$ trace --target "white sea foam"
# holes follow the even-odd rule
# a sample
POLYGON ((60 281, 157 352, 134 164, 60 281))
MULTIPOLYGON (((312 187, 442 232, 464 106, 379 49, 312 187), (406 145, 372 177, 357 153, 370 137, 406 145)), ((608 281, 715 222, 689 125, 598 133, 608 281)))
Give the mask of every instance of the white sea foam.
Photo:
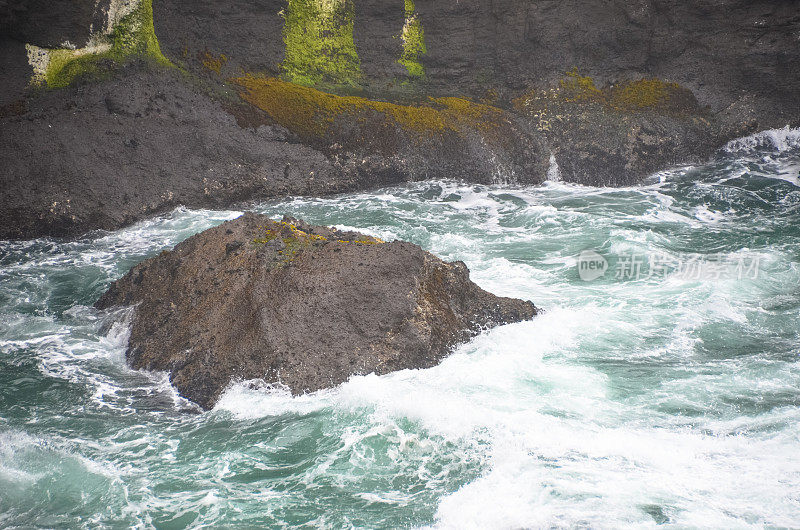
POLYGON ((728 143, 723 149, 729 153, 739 155, 746 154, 756 150, 770 150, 778 152, 783 152, 796 149, 800 146, 800 128, 791 128, 787 125, 786 127, 779 129, 773 129, 760 132, 750 136, 733 140, 728 143))
POLYGON ((223 393, 215 406, 215 410, 222 410, 227 411, 243 419, 250 419, 288 414, 305 414, 319 410, 325 407, 329 397, 330 391, 324 391, 293 397, 288 388, 279 384, 267 384, 259 380, 232 383, 223 393))
POLYGON ((561 176, 560 169, 557 162, 555 155, 551 152, 549 160, 549 166, 547 172, 547 181, 561 181, 561 176))
MULTIPOLYGON (((555 309, 532 322, 503 327, 482 335, 432 370, 405 370, 384 376, 358 376, 335 389, 292 399, 287 392, 266 391, 261 397, 237 385, 224 395, 218 406, 244 418, 319 410, 329 407, 341 411, 366 410, 374 427, 347 439, 339 451, 346 451, 367 437, 376 436, 400 417, 418 422, 428 431, 452 440, 476 437, 487 442, 487 473, 443 500, 437 514, 438 528, 501 528, 562 525, 603 525, 612 519, 617 524, 650 525, 658 515, 690 525, 740 525, 742 509, 755 524, 788 525, 798 513, 791 499, 772 498, 770 491, 780 491, 782 480, 800 485, 800 463, 782 449, 785 443, 768 438, 743 440, 657 426, 650 417, 613 400, 609 379, 601 372, 577 364, 583 344, 611 325, 596 312, 555 309)), ((326 472, 336 457, 332 455, 330 463, 315 469, 314 476, 326 472)), ((749 384, 748 379, 730 382, 726 385, 740 388, 749 384)), ((699 389, 706 385, 698 380, 691 383, 699 389)), ((680 395, 683 388, 665 394, 680 395)), ((786 417, 797 418, 796 411, 786 417)))
MULTIPOLYGON (((769 437, 743 439, 717 434, 707 434, 652 411, 653 402, 663 399, 663 405, 691 406, 692 389, 721 384, 716 393, 736 392, 753 384, 752 372, 733 380, 721 372, 712 380, 675 378, 672 390, 625 402, 616 401, 614 382, 601 370, 586 364, 587 358, 674 362, 691 358, 701 339, 694 334, 705 326, 731 322, 748 329, 750 292, 739 283, 667 277, 645 291, 621 284, 605 286, 604 297, 619 295, 619 301, 592 305, 592 291, 573 291, 581 294, 565 306, 552 305, 573 289, 550 292, 554 276, 504 258, 487 259, 486 250, 468 240, 435 235, 427 240, 437 253, 462 255, 473 267, 473 278, 489 290, 549 302, 548 312, 531 322, 499 328, 480 336, 432 370, 408 370, 382 376, 358 376, 334 389, 296 398, 281 390, 260 391, 241 385, 230 388, 217 406, 245 419, 331 410, 345 412, 363 411, 372 427, 347 434, 340 451, 347 452, 371 436, 394 429, 399 419, 411 420, 444 440, 478 441, 486 467, 485 474, 441 500, 435 526, 445 528, 500 528, 554 526, 651 525, 663 520, 691 526, 788 525, 800 515, 794 499, 772 494, 783 490, 782 484, 800 485, 800 468, 783 444, 769 437), (642 348, 640 335, 661 334, 665 317, 673 324, 658 347, 642 348), (670 301, 672 315, 643 312, 649 303, 670 301)), ((678 222, 692 226, 725 221, 726 216, 703 205, 678 212, 672 198, 650 190, 657 206, 638 218, 639 222, 678 222)), ((644 251, 669 240, 654 232, 632 231, 623 226, 610 230, 613 252, 644 251)), ((485 190, 458 190, 462 198, 456 210, 489 212, 488 221, 481 221, 482 229, 505 215, 485 190)), ((718 432, 772 425, 775 420, 745 418, 723 426, 708 419, 708 429, 718 432)), ((330 471, 338 456, 331 456, 327 463, 315 468, 308 480, 330 471)), ((513 230, 500 239, 512 244, 517 236, 513 230)), ((779 421, 797 417, 796 411, 786 410, 779 421)), ((385 502, 385 497, 366 495, 369 502, 385 502)), ((761 390, 778 393, 793 384, 761 390)), ((768 262, 777 258, 767 253, 760 257, 768 262)))

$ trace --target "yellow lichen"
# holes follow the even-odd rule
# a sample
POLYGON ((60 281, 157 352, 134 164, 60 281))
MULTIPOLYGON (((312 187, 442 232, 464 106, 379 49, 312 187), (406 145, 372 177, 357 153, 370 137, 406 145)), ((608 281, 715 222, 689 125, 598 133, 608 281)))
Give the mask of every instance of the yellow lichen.
POLYGON ((221 54, 217 57, 212 54, 208 51, 204 51, 200 56, 201 62, 206 69, 219 75, 224 65, 227 63, 228 59, 226 55, 221 54))
POLYGON ((369 239, 349 240, 331 240, 321 235, 306 232, 289 222, 281 221, 260 228, 263 232, 263 236, 252 239, 254 245, 263 245, 277 239, 282 241, 283 247, 275 253, 280 258, 276 264, 279 267, 287 265, 302 251, 312 246, 333 242, 345 244, 357 244, 372 245, 385 243, 381 239, 365 236, 369 239))
POLYGON ((681 89, 677 83, 666 82, 655 78, 637 80, 635 81, 629 81, 609 89, 607 97, 611 106, 621 109, 653 108, 668 103, 672 95, 681 89))
POLYGON ((242 98, 268 113, 277 123, 306 138, 319 138, 325 136, 337 118, 344 116, 356 121, 377 117, 381 127, 397 126, 409 132, 428 136, 446 131, 457 132, 466 127, 485 131, 497 128, 502 122, 503 113, 499 109, 455 97, 431 98, 421 105, 401 105, 353 96, 339 96, 274 78, 261 78, 246 76, 230 80, 243 88, 242 98))
POLYGON ((560 81, 561 95, 568 101, 590 101, 602 98, 602 92, 596 87, 592 78, 587 76, 581 76, 577 69, 577 67, 567 73, 565 78, 560 81))
POLYGON ((674 96, 687 91, 677 84, 654 78, 649 78, 633 81, 627 81, 598 89, 591 77, 581 75, 575 68, 559 83, 558 87, 547 90, 531 90, 512 100, 512 105, 516 110, 538 118, 543 131, 549 128, 550 119, 548 115, 553 103, 565 102, 569 103, 602 105, 606 109, 624 112, 633 112, 649 110, 673 111, 677 109, 680 100, 674 96))
POLYGON ((298 228, 294 224, 283 221, 279 221, 270 227, 265 226, 261 228, 265 231, 265 237, 255 239, 254 242, 263 244, 276 238, 280 235, 283 235, 284 242, 288 239, 304 239, 310 241, 329 241, 323 236, 315 234, 310 234, 298 228))

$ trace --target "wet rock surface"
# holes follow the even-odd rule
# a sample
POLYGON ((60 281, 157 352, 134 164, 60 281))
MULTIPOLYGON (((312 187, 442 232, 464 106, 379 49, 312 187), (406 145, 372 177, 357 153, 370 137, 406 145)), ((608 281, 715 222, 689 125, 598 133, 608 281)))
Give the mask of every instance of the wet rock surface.
POLYGON ((262 215, 250 213, 189 238, 172 249, 136 266, 99 299, 95 307, 135 306, 127 358, 135 369, 166 370, 180 394, 208 410, 231 381, 257 379, 288 386, 296 394, 341 384, 354 374, 385 373, 408 368, 426 368, 438 364, 454 347, 486 328, 533 318, 539 310, 530 302, 494 296, 470 282, 468 269, 462 262, 446 263, 412 244, 400 241, 386 243, 363 234, 310 225, 288 217, 278 223, 262 215))

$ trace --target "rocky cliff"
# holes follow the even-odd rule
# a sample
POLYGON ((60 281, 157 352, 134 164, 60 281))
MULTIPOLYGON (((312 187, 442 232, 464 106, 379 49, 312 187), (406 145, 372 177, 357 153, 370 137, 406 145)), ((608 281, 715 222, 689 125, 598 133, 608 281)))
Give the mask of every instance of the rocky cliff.
MULTIPOLYGON (((360 75, 353 80, 374 92, 401 91, 415 82, 426 94, 483 97, 487 91, 495 91, 509 100, 526 90, 556 86, 566 73, 575 67, 599 86, 644 78, 657 78, 680 84, 695 93, 702 106, 709 105, 713 112, 746 112, 763 128, 779 127, 798 120, 798 106, 785 104, 800 94, 800 1, 701 0, 697 1, 661 0, 564 2, 555 0, 463 0, 448 2, 429 0, 354 0, 335 2, 353 23, 353 47, 360 75), (410 14, 419 24, 418 38, 422 40, 416 60, 422 68, 415 72, 403 66, 403 31, 410 14)), ((201 67, 205 51, 225 55, 229 72, 241 69, 277 75, 285 71, 286 50, 293 46, 286 42, 285 22, 294 10, 300 11, 315 3, 308 0, 235 0, 220 2, 181 0, 156 0, 154 6, 160 42, 170 56, 183 57, 187 64, 201 67)))
POLYGON ((114 228, 178 204, 213 206, 283 194, 324 194, 425 178, 455 178, 480 182, 541 182, 557 168, 563 180, 595 185, 629 185, 671 165, 704 160, 729 139, 760 129, 800 124, 800 1, 706 0, 688 3, 669 0, 563 2, 502 0, 457 2, 361 0, 57 0, 47 3, 6 0, 0 4, 0 90, 1 237, 78 234, 92 228, 114 228))

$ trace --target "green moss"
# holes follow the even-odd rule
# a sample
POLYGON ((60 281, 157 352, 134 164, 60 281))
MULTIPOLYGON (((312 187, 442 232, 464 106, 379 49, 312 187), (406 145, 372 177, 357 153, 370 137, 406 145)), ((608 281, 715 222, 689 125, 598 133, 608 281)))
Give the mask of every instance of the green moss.
POLYGON ((289 0, 284 16, 285 20, 284 31, 285 54, 282 69, 287 79, 293 82, 308 86, 323 83, 357 86, 361 76, 360 63, 354 40, 354 7, 353 0, 289 0))
POLYGON ((424 37, 424 30, 418 15, 415 11, 415 5, 414 0, 405 0, 405 22, 401 36, 403 43, 403 52, 401 57, 398 62, 406 68, 410 76, 420 78, 425 76, 424 68, 419 58, 427 52, 424 37))
POLYGON ((430 136, 450 131, 457 133, 465 129, 488 131, 498 128, 503 122, 503 114, 499 109, 460 98, 432 98, 422 105, 401 105, 353 96, 338 96, 300 85, 273 78, 260 78, 249 76, 230 80, 244 89, 241 94, 243 99, 265 111, 279 124, 308 139, 324 138, 337 118, 344 116, 357 123, 370 117, 370 123, 376 123, 389 130, 396 127, 417 135, 430 136))
POLYGON ((47 85, 52 88, 67 86, 75 76, 81 75, 95 69, 95 58, 90 56, 79 56, 75 54, 75 51, 66 49, 52 50, 49 54, 49 61, 45 78, 47 85))
POLYGON ((582 75, 574 68, 559 83, 558 88, 547 90, 532 90, 513 100, 515 110, 539 117, 545 129, 548 120, 547 113, 554 103, 571 103, 600 105, 609 110, 624 112, 638 112, 652 110, 675 113, 681 113, 692 107, 694 100, 690 92, 676 83, 667 82, 656 78, 649 78, 598 88, 591 77, 582 75))
POLYGON ((57 49, 49 51, 49 61, 44 79, 48 87, 55 88, 68 86, 77 78, 89 75, 100 76, 107 74, 110 66, 123 63, 133 57, 146 58, 158 64, 167 66, 171 64, 162 54, 155 32, 153 22, 152 0, 141 0, 138 6, 115 25, 110 35, 98 38, 93 47, 81 50, 57 49))
POLYGON ((165 64, 170 63, 162 54, 154 29, 152 0, 141 0, 137 8, 121 20, 115 26, 111 36, 113 41, 112 53, 120 58, 135 54, 148 57, 165 64))

